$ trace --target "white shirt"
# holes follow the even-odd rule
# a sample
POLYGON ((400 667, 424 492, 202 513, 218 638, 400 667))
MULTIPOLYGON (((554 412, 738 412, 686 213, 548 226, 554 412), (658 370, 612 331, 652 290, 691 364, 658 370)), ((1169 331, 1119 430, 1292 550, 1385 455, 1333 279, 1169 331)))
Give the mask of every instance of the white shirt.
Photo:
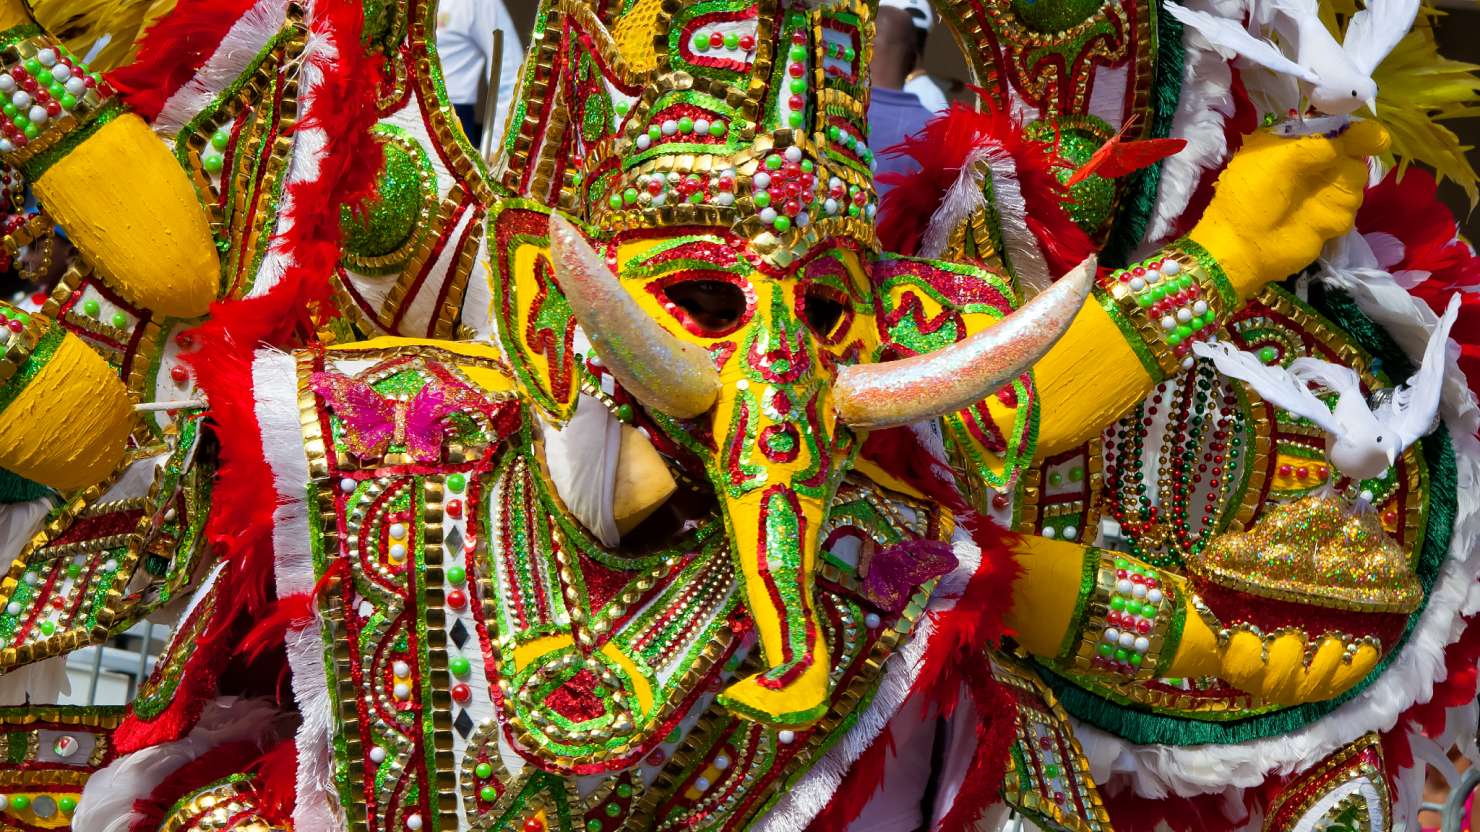
POLYGON ((928 74, 921 73, 906 80, 902 90, 912 93, 918 98, 925 109, 933 113, 939 113, 947 109, 948 105, 947 98, 939 86, 932 80, 928 74))
POLYGON ((445 85, 450 101, 455 104, 476 104, 478 91, 488 74, 488 63, 493 51, 493 30, 503 31, 503 51, 498 91, 489 97, 497 102, 499 122, 503 121, 512 103, 524 51, 521 39, 502 0, 442 0, 438 8, 437 47, 442 66, 445 85))

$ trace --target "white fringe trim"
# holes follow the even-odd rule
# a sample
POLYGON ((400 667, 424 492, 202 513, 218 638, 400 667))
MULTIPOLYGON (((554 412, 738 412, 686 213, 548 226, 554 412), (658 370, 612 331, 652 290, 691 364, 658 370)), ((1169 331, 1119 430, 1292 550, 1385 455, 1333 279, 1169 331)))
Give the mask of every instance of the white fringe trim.
MULTIPOLYGON (((1076 720, 1075 727, 1097 782, 1116 787, 1132 786, 1138 796, 1155 799, 1172 794, 1187 797, 1258 786, 1270 776, 1299 771, 1370 731, 1390 731, 1403 711, 1431 700, 1434 685, 1446 678, 1444 651, 1463 634, 1463 618, 1480 611, 1480 585, 1477 581, 1476 549, 1480 536, 1480 456, 1456 443, 1458 511, 1448 554, 1420 620, 1400 653, 1369 687, 1322 718, 1288 734, 1228 745, 1156 746, 1135 745, 1076 720)), ((1474 402, 1455 401, 1457 389, 1471 396, 1455 366, 1446 369, 1445 412, 1466 412, 1474 402)), ((1402 344, 1404 328, 1425 326, 1420 321, 1426 308, 1409 310, 1407 324, 1397 322, 1398 310, 1384 309, 1395 321, 1384 324, 1402 344)), ((1450 718, 1462 721, 1458 733, 1475 733, 1475 709, 1456 708, 1450 718)), ((1399 802, 1398 812, 1410 812, 1413 806, 1399 802)))
MULTIPOLYGON (((273 515, 273 540, 276 587, 279 597, 311 592, 317 582, 309 540, 308 510, 305 488, 309 475, 299 419, 296 365, 292 355, 266 350, 259 352, 252 366, 256 408, 265 457, 273 473, 277 507, 273 515)), ((321 623, 317 617, 305 628, 289 630, 285 639, 294 696, 302 721, 295 736, 298 756, 294 825, 299 830, 331 830, 345 826, 333 783, 334 710, 324 669, 321 623)))
POLYGON ((285 3, 281 0, 258 0, 228 31, 215 51, 192 77, 166 101, 153 122, 154 130, 167 135, 175 135, 241 75, 266 44, 285 24, 285 3))
POLYGON ((958 567, 940 581, 930 601, 927 614, 920 618, 912 639, 888 660, 874 697, 867 710, 860 714, 854 727, 815 762, 809 771, 789 788, 768 813, 750 827, 757 832, 794 832, 805 828, 830 800, 850 767, 875 740, 905 702, 921 670, 921 664, 934 630, 929 612, 944 612, 954 608, 970 579, 981 567, 981 551, 963 530, 957 529, 952 546, 958 561, 958 567))

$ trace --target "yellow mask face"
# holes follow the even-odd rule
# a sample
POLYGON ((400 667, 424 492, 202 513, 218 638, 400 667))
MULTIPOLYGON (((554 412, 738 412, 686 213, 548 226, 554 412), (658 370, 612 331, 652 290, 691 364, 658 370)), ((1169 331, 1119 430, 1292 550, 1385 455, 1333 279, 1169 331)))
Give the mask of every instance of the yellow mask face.
POLYGON ((702 457, 724 512, 768 669, 731 687, 723 695, 732 708, 777 724, 804 724, 820 716, 826 706, 828 661, 813 611, 812 590, 820 529, 829 503, 860 442, 855 433, 838 423, 830 392, 839 365, 874 360, 878 338, 863 245, 845 238, 826 238, 780 269, 753 252, 747 239, 720 229, 656 229, 620 236, 613 244, 618 278, 644 311, 679 338, 699 345, 713 356, 723 386, 712 411, 688 423, 653 414, 669 435, 702 457))

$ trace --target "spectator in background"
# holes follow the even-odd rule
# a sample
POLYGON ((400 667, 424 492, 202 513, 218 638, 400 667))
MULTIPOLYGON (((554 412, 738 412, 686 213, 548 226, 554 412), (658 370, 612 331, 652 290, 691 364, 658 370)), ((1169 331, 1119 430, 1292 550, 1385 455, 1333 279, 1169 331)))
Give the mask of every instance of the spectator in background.
POLYGON ((925 0, 882 0, 876 18, 871 69, 872 85, 868 114, 870 129, 868 145, 876 160, 875 175, 877 192, 881 198, 891 186, 878 180, 880 174, 891 172, 912 172, 916 166, 912 160, 887 154, 888 149, 920 130, 933 115, 914 93, 903 89, 910 73, 917 64, 923 40, 915 23, 915 13, 923 6, 928 22, 929 10, 925 0))
POLYGON ((446 90, 466 134, 476 148, 481 142, 484 124, 477 116, 476 109, 479 93, 486 82, 493 50, 493 30, 503 31, 503 48, 498 90, 489 91, 487 102, 497 106, 498 125, 502 125, 507 117, 517 84, 517 76, 523 57, 522 41, 502 0, 442 0, 438 9, 437 44, 446 90))
POLYGON ((947 97, 922 66, 925 49, 933 24, 934 16, 928 0, 881 0, 880 6, 894 8, 905 12, 913 25, 915 38, 914 61, 901 87, 905 91, 915 94, 925 108, 932 113, 941 113, 949 106, 947 97))

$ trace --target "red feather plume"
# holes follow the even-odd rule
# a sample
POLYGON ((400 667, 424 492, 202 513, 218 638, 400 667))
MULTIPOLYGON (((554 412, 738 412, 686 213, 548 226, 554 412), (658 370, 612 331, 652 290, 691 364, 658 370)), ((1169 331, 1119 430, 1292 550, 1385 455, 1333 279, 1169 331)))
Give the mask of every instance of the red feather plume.
POLYGON ((172 95, 184 85, 218 48, 227 32, 254 5, 254 0, 180 0, 170 12, 151 26, 140 41, 134 61, 109 73, 108 80, 133 110, 147 120, 152 120, 172 95))

